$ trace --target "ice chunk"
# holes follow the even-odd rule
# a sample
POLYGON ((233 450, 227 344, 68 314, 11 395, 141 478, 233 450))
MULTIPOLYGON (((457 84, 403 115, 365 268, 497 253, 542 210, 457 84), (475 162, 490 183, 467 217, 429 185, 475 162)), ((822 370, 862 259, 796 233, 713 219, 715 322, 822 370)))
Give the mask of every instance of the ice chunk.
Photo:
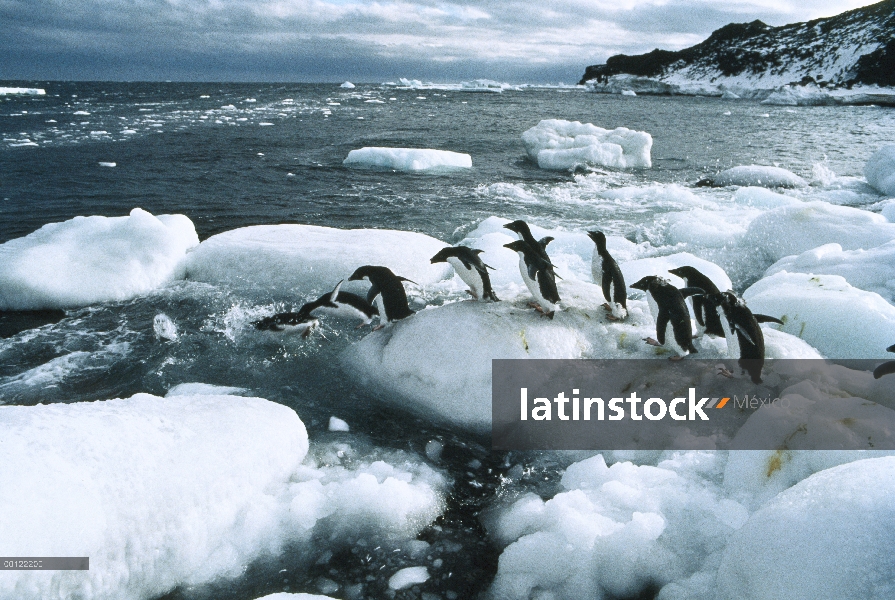
POLYGON ((117 163, 113 162, 108 162, 102 161, 98 163, 99 166, 113 168, 117 166, 117 163))
POLYGON ((356 87, 353 83, 349 81, 345 81, 338 87, 345 89, 353 89, 356 87))
POLYGON ((0 87, 0 95, 46 95, 45 89, 35 88, 3 87, 0 87))
POLYGON ((627 96, 637 96, 636 92, 632 90, 623 90, 620 95, 627 96))
POLYGON ((762 105, 799 106, 823 106, 837 104, 833 97, 815 86, 799 86, 789 85, 787 86, 782 86, 770 94, 766 99, 761 102, 762 105))
POLYGON ((621 127, 611 130, 606 130, 589 123, 571 122, 563 120, 552 119, 542 121, 522 134, 522 140, 530 157, 537 162, 539 167, 546 169, 570 169, 587 164, 618 168, 651 168, 651 154, 652 138, 648 133, 631 130, 621 127))
POLYGON ((891 501, 895 488, 895 457, 882 457, 853 462, 819 472, 783 492, 752 515, 744 526, 733 535, 724 552, 717 579, 719 597, 752 600, 788 598, 889 599, 895 590, 892 574, 895 569, 895 556, 892 533, 895 528, 895 508, 891 501))
POLYGON ((392 169, 400 171, 448 171, 456 169, 467 169, 472 167, 471 155, 443 150, 403 148, 366 147, 358 150, 351 150, 343 163, 348 166, 392 169))
MULTIPOLYGON (((414 232, 371 229, 346 230, 308 225, 270 225, 240 228, 209 237, 187 256, 186 271, 189 279, 241 288, 253 288, 281 294, 319 294, 332 290, 335 284, 351 275, 355 269, 366 264, 387 266, 395 273, 424 286, 452 277, 452 269, 444 263, 432 265, 428 260, 446 245, 435 238, 414 232)), ((366 291, 369 284, 345 281, 343 291, 366 291)))
POLYGON ((785 257, 774 264, 765 272, 766 277, 782 271, 820 274, 829 274, 842 276, 851 285, 860 289, 874 292, 891 302, 895 299, 895 240, 875 248, 851 250, 843 250, 841 245, 834 243, 823 245, 797 255, 785 257))
POLYGON ((807 183, 804 179, 785 169, 776 167, 753 165, 734 167, 721 172, 709 179, 712 185, 717 187, 736 186, 748 186, 794 188, 806 187, 807 183))
POLYGON ((802 201, 797 198, 772 191, 766 188, 749 186, 747 187, 740 187, 735 193, 733 198, 736 203, 751 207, 765 209, 771 209, 783 206, 788 206, 802 204, 802 201))
POLYGON ((178 333, 176 325, 168 316, 163 313, 159 313, 154 318, 153 324, 155 333, 158 338, 169 341, 174 341, 178 338, 178 333))
POLYGON ((745 239, 749 241, 750 247, 770 261, 777 261, 786 256, 798 254, 825 244, 837 243, 844 249, 874 248, 895 239, 895 225, 882 216, 868 211, 844 206, 838 206, 819 201, 814 201, 780 207, 766 212, 753 220, 748 227, 745 239))
POLYGON ((332 415, 329 420, 328 426, 328 430, 332 432, 347 432, 351 430, 347 422, 332 415))
POLYGON ((60 223, 49 224, 26 236, 0 244, 0 310, 24 310, 77 307, 102 302, 125 300, 154 290, 183 274, 182 261, 187 249, 197 245, 199 241, 192 222, 184 215, 161 215, 157 217, 136 207, 127 217, 79 217, 60 223))
POLYGON ((240 395, 244 394, 247 390, 243 388, 227 386, 220 386, 201 383, 183 383, 170 388, 165 397, 179 396, 178 395, 184 396, 207 395, 219 396, 240 395))
POLYGON ((0 470, 0 538, 10 553, 21 556, 90 556, 90 571, 0 571, 0 597, 24 600, 52 597, 117 598, 155 598, 177 585, 203 582, 220 575, 238 576, 246 562, 277 543, 279 523, 271 509, 270 486, 284 485, 309 449, 305 427, 292 409, 262 399, 227 396, 178 396, 166 399, 140 393, 128 399, 48 405, 0 407, 0 423, 5 434, 0 439, 0 452, 6 458, 0 470))
POLYGON ((860 290, 849 285, 844 278, 834 275, 815 275, 782 271, 760 280, 744 292, 743 296, 752 311, 777 317, 784 321, 784 326, 775 326, 806 341, 827 357, 840 359, 851 358, 882 358, 886 356, 885 350, 895 339, 895 308, 876 293, 860 290))
POLYGON ((415 567, 407 567, 396 572, 389 580, 388 585, 391 590, 402 590, 417 584, 425 583, 430 578, 427 568, 422 566, 415 567))
POLYGON ((895 197, 895 144, 882 147, 868 161, 865 167, 864 173, 868 183, 884 195, 895 197))
POLYGON ((286 592, 281 592, 267 595, 256 600, 337 600, 332 597, 312 594, 300 593, 295 594, 286 592))

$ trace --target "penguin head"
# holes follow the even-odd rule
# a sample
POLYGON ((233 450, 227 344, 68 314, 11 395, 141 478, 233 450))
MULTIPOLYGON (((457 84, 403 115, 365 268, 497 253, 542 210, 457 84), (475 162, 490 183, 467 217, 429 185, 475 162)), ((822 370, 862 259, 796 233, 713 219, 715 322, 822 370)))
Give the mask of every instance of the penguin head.
POLYGON ((599 231, 588 231, 588 236, 593 240, 596 245, 598 252, 602 254, 606 252, 606 238, 603 232, 599 231))
POLYGON ((529 226, 525 221, 521 220, 517 220, 506 224, 503 227, 508 229, 516 233, 521 235, 523 231, 529 231, 529 226))
POLYGON ((372 280, 372 278, 378 269, 382 268, 369 265, 365 265, 360 267, 356 269, 348 279, 348 281, 355 281, 362 280, 365 278, 372 280))
POLYGON ((510 243, 503 245, 507 248, 516 252, 519 252, 525 255, 529 254, 530 248, 528 244, 522 240, 517 240, 510 243))
POLYGON ((644 291, 649 291, 655 286, 659 284, 662 280, 660 277, 651 275, 642 278, 638 281, 630 285, 630 287, 644 291))
POLYGON ((431 264, 442 262, 442 263, 447 262, 448 257, 452 256, 450 252, 454 249, 450 247, 445 247, 430 259, 431 264))
POLYGON ((669 270, 669 274, 670 273, 677 276, 686 281, 689 281, 690 278, 698 277, 702 275, 697 269, 691 266, 682 266, 677 268, 669 270))

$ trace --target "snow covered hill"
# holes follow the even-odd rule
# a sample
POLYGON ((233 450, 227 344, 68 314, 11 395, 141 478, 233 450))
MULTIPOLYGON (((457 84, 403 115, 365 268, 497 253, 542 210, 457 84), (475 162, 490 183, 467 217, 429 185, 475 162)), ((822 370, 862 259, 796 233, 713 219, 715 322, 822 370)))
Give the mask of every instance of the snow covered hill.
POLYGON ((678 51, 655 50, 640 56, 617 55, 608 59, 606 64, 588 66, 580 83, 593 86, 597 91, 618 92, 626 90, 657 93, 722 93, 726 91, 769 90, 789 85, 811 85, 831 91, 841 88, 863 87, 865 92, 873 93, 877 87, 895 86, 895 0, 887 0, 832 17, 773 28, 758 20, 748 23, 727 25, 715 31, 703 43, 678 51))

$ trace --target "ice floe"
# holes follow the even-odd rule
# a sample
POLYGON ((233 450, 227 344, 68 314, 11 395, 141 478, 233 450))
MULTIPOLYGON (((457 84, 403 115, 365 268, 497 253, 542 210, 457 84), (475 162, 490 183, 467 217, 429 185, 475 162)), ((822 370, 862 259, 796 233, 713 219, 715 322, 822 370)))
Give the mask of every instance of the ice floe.
POLYGON ((392 169, 400 171, 449 171, 457 169, 467 169, 472 167, 471 156, 467 154, 441 150, 405 148, 366 147, 350 151, 343 163, 348 166, 387 169, 392 169))
POLYGON ((107 217, 99 216, 79 217, 60 223, 51 223, 24 237, 11 240, 0 246, 0 310, 23 310, 78 307, 100 302, 126 300, 151 291, 183 275, 182 262, 187 250, 197 245, 199 241, 192 222, 184 215, 161 215, 157 217, 137 207, 127 217, 107 217))
POLYGON ((5 87, 0 87, 0 95, 46 95, 45 89, 35 88, 5 87))
POLYGON ((349 81, 345 81, 338 87, 345 89, 353 89, 356 87, 353 83, 349 81))
MULTIPOLYGON (((332 290, 335 284, 351 275, 356 268, 367 264, 384 266, 424 287, 450 277, 453 270, 446 264, 431 265, 427 260, 447 244, 434 238, 414 232, 372 229, 347 230, 307 225, 268 225, 241 228, 215 235, 204 241, 188 255, 185 264, 186 275, 189 279, 236 288, 251 288, 281 296, 319 294, 332 290)), ((342 289, 346 291, 367 290, 362 284, 346 281, 342 289)))
POLYGON ((545 169, 569 169, 588 164, 624 169, 631 168, 651 168, 651 157, 652 137, 647 133, 620 127, 613 130, 607 130, 588 123, 573 122, 555 119, 541 120, 538 125, 529 129, 522 134, 522 140, 530 157, 537 162, 538 166, 545 169))
POLYGON ((770 188, 780 187, 785 188, 797 188, 806 187, 807 183, 804 179, 785 169, 777 167, 754 165, 742 165, 725 170, 709 178, 711 185, 719 187, 736 186, 756 186, 770 188))
POLYGON ((864 173, 868 183, 881 193, 885 195, 895 197, 895 144, 885 146, 876 152, 868 161, 865 167, 864 173))

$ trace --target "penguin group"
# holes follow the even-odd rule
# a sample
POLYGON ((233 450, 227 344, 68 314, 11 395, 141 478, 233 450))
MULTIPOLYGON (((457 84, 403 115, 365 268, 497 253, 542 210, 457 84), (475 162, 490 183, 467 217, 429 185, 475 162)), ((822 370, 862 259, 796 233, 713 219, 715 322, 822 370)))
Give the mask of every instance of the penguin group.
MULTIPOLYGON (((744 300, 731 291, 721 291, 711 279, 692 266, 681 266, 668 272, 684 280, 686 287, 679 289, 661 275, 649 275, 632 284, 631 288, 644 292, 656 327, 656 336, 644 338, 645 343, 669 349, 674 353, 670 360, 677 360, 698 352, 692 341, 702 336, 726 338, 728 356, 738 359, 738 364, 756 383, 760 383, 765 354, 764 338, 760 324, 766 322, 783 323, 779 319, 751 312, 744 300), (694 333, 688 297, 696 325, 694 333)), ((318 324, 317 315, 323 315, 360 320, 358 328, 371 324, 374 317, 379 319, 378 329, 414 314, 408 303, 404 282, 415 283, 383 266, 366 265, 358 268, 348 277, 348 281, 366 280, 370 285, 366 298, 341 290, 342 280, 331 291, 304 305, 296 312, 282 312, 253 323, 258 330, 295 332, 307 337, 318 324)), ((519 238, 503 246, 518 253, 520 274, 534 301, 529 304, 543 316, 552 319, 562 306, 556 282, 559 277, 546 249, 553 237, 535 239, 528 224, 521 219, 503 225, 519 238)), ((595 230, 586 232, 594 244, 591 268, 593 281, 601 289, 606 319, 623 322, 628 316, 626 284, 620 266, 607 249, 607 238, 603 232, 595 230)), ((488 270, 495 270, 481 260, 482 250, 464 246, 444 247, 429 260, 431 264, 448 263, 469 288, 466 292, 474 299, 481 302, 499 302, 492 286, 488 270)), ((885 365, 886 373, 895 371, 894 361, 885 365)), ((734 375, 725 369, 721 373, 729 377, 734 375)))

